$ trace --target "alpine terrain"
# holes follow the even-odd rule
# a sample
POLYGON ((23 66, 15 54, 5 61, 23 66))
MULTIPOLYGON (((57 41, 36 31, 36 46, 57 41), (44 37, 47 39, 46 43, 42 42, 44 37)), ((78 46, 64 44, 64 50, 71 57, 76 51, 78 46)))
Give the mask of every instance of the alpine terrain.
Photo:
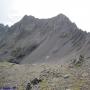
MULTIPOLYGON (((60 14, 56 16, 51 18, 45 19, 39 19, 32 16, 29 16, 25 15, 21 20, 10 27, 9 26, 5 26, 2 24, 0 24, 0 88, 7 87, 13 87, 17 89, 15 90, 90 90, 90 33, 88 33, 84 31, 77 27, 77 25, 69 20, 69 18, 62 14, 60 14)), ((84 22, 83 19, 82 22, 84 22)))

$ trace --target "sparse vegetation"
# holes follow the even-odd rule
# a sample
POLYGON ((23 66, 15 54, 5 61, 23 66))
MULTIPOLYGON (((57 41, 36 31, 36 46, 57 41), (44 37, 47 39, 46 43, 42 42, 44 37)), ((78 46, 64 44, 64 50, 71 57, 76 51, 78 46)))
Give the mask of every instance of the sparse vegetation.
POLYGON ((11 56, 18 58, 22 58, 24 55, 24 54, 23 50, 24 52, 23 48, 17 47, 19 48, 14 49, 11 53, 11 56))
MULTIPOLYGON (((77 69, 78 68, 70 68, 67 66, 63 66, 63 64, 61 68, 61 65, 44 65, 44 67, 41 65, 22 65, 14 64, 6 62, 2 62, 1 64, 0 62, 0 87, 7 86, 8 86, 8 85, 12 87, 12 86, 17 88, 17 90, 26 90, 27 87, 27 90, 29 89, 34 90, 69 90, 67 89, 72 90, 89 90, 89 89, 90 78, 84 74, 85 78, 82 76, 83 72, 84 72, 88 70, 82 67, 77 69), (28 83, 29 80, 29 85, 28 83), (38 72, 37 70, 38 68, 38 72), (84 87, 85 89, 83 89, 84 87), (86 89, 87 87, 88 89, 86 89)), ((88 73, 87 71, 88 75, 90 75, 89 71, 88 73)))
POLYGON ((83 64, 84 60, 85 59, 83 55, 81 55, 77 58, 75 58, 72 62, 73 65, 76 66, 81 66, 83 64))
POLYGON ((37 44, 33 44, 31 45, 30 46, 21 48, 22 47, 18 47, 13 50, 12 49, 11 55, 13 57, 8 60, 9 62, 19 64, 20 60, 21 60, 26 56, 29 54, 39 46, 37 44))

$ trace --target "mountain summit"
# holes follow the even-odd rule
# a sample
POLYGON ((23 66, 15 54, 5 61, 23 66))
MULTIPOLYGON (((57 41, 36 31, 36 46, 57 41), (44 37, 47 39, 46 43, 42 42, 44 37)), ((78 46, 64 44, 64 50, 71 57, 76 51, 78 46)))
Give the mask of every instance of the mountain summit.
POLYGON ((90 54, 90 34, 83 31, 76 26, 76 24, 71 22, 65 15, 61 14, 60 14, 57 16, 52 18, 46 19, 39 19, 32 16, 28 16, 26 15, 18 22, 9 28, 8 29, 8 30, 4 37, 1 39, 0 44, 0 60, 3 61, 7 61, 15 63, 37 63, 58 62, 64 62, 69 61, 69 60, 77 55, 83 55, 86 57, 90 57, 89 52, 90 54))

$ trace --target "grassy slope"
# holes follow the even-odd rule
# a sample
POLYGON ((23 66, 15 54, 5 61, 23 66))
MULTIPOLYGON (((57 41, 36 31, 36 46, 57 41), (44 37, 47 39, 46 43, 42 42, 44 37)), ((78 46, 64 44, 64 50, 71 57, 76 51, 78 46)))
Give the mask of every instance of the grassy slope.
POLYGON ((23 65, 14 64, 6 62, 2 62, 1 64, 0 62, 0 87, 7 86, 16 86, 17 88, 17 90, 25 90, 26 85, 27 83, 35 78, 40 78, 42 79, 42 83, 41 81, 37 86, 36 88, 36 86, 32 86, 32 90, 68 90, 68 87, 71 90, 90 90, 90 72, 89 68, 90 69, 88 65, 84 64, 83 66, 77 67, 72 67, 72 68, 67 65, 61 65, 57 64, 55 65, 51 64, 51 65, 46 64, 38 65, 40 64, 35 65, 37 64, 32 65, 28 64, 27 65, 23 64, 23 65))

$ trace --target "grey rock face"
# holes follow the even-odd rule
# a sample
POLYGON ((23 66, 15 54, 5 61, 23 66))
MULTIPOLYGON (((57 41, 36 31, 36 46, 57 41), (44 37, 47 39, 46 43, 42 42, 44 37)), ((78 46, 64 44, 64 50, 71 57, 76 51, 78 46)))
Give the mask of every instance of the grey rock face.
POLYGON ((68 19, 65 15, 61 14, 57 16, 49 19, 39 19, 32 16, 27 16, 27 15, 23 17, 24 18, 9 28, 7 34, 2 41, 2 45, 0 42, 0 46, 3 45, 5 45, 4 46, 0 48, 1 49, 0 53, 0 57, 2 61, 5 60, 7 60, 11 62, 20 63, 32 63, 57 62, 61 62, 66 60, 70 60, 70 58, 76 55, 78 55, 82 54, 86 56, 86 57, 90 57, 89 56, 90 49, 89 51, 90 45, 90 34, 80 30, 77 26, 68 19))
POLYGON ((0 24, 0 41, 1 39, 4 35, 5 35, 8 30, 9 27, 7 26, 2 25, 4 24, 0 24))

